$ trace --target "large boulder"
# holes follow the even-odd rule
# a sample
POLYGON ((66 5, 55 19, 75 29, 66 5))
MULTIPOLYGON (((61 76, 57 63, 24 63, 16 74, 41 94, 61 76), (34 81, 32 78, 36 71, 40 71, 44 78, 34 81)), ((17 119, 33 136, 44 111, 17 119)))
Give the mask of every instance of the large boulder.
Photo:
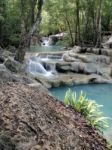
POLYGON ((79 150, 85 149, 86 150, 107 150, 107 143, 105 139, 100 135, 98 133, 95 128, 88 124, 80 113, 78 113, 71 108, 65 107, 62 103, 58 101, 54 98, 43 92, 38 88, 29 87, 29 86, 21 84, 13 84, 9 83, 8 85, 2 85, 0 88, 0 123, 1 121, 0 128, 0 149, 3 150, 70 150, 74 149, 79 150))
POLYGON ((76 62, 69 63, 65 62, 61 62, 56 64, 56 69, 57 71, 62 73, 71 72, 79 73, 86 74, 102 74, 102 68, 100 68, 100 66, 93 63, 90 63, 76 62))
POLYGON ((99 67, 100 66, 93 63, 87 63, 79 62, 75 62, 71 64, 71 69, 73 72, 87 74, 100 74, 101 76, 102 73, 102 69, 99 67))
MULTIPOLYGON (((100 72, 96 73, 97 71, 97 69, 95 73, 93 72, 91 71, 93 70, 87 70, 89 71, 84 73, 80 72, 79 73, 71 72, 67 72, 66 74, 64 73, 59 73, 58 76, 53 77, 51 78, 41 77, 37 76, 39 77, 35 77, 36 81, 40 83, 45 87, 49 89, 49 88, 63 86, 65 85, 70 86, 77 84, 81 84, 96 83, 112 83, 112 81, 108 74, 105 74, 101 72, 100 74, 100 72)), ((83 71, 85 71, 84 69, 83 71)))
POLYGON ((85 52, 98 55, 102 55, 110 57, 112 57, 112 49, 106 48, 87 48, 87 51, 85 52))
POLYGON ((78 54, 71 50, 72 51, 68 51, 63 54, 63 60, 67 62, 77 62, 92 63, 97 63, 101 64, 101 63, 109 65, 111 61, 111 58, 107 56, 102 55, 88 54, 90 53, 86 54, 81 55, 83 54, 78 54))
POLYGON ((101 55, 100 56, 96 56, 94 59, 95 62, 100 64, 103 63, 101 64, 105 64, 109 65, 111 61, 110 57, 105 56, 101 55))
POLYGON ((81 53, 82 51, 80 50, 82 50, 80 46, 74 46, 71 50, 72 53, 81 53))
POLYGON ((105 56, 101 55, 97 55, 91 54, 93 55, 89 54, 84 54, 86 55, 77 55, 76 57, 82 61, 82 62, 87 63, 94 63, 101 64, 105 64, 109 65, 111 60, 110 57, 105 56))
POLYGON ((16 61, 12 58, 11 57, 7 59, 4 64, 5 64, 6 68, 10 70, 12 72, 18 73, 26 71, 25 70, 25 66, 17 61, 16 61))
POLYGON ((14 54, 9 51, 5 50, 3 50, 3 51, 0 55, 1 55, 5 58, 7 58, 14 55, 14 54))
POLYGON ((12 73, 11 71, 6 68, 4 64, 0 64, 0 83, 15 82, 20 82, 26 84, 32 84, 37 83, 33 78, 26 75, 21 75, 12 73))
POLYGON ((56 69, 58 72, 62 72, 63 73, 71 71, 71 63, 62 61, 63 62, 57 62, 56 65, 56 69))
POLYGON ((16 53, 17 49, 15 46, 13 46, 9 45, 8 47, 8 51, 10 51, 12 53, 16 53))
POLYGON ((12 76, 13 76, 10 71, 6 69, 6 67, 2 64, 0 64, 0 83, 12 81, 12 76))
POLYGON ((80 73, 84 73, 85 63, 79 62, 75 62, 71 64, 72 67, 71 68, 73 72, 80 73))
POLYGON ((0 63, 4 63, 7 58, 15 55, 13 54, 9 51, 5 50, 2 49, 0 52, 0 63))
POLYGON ((85 66, 84 71, 85 75, 86 73, 89 74, 100 74, 101 76, 102 72, 102 67, 101 69, 98 65, 91 63, 87 63, 85 66))
POLYGON ((112 35, 106 42, 102 44, 104 48, 112 48, 112 35))
POLYGON ((102 49, 101 52, 101 54, 107 56, 112 57, 112 49, 102 49))

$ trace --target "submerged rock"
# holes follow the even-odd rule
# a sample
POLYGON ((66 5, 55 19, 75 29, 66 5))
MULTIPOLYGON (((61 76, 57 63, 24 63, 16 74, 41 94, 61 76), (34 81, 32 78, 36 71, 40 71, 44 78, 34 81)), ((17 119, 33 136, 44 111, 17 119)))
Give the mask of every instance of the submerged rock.
POLYGON ((70 108, 66 108, 63 104, 47 94, 38 88, 35 88, 21 84, 16 84, 11 83, 0 86, 0 123, 1 121, 0 130, 0 143, 1 149, 8 150, 37 150, 35 149, 42 150, 70 150, 74 149, 79 150, 107 150, 107 144, 105 139, 100 135, 98 133, 92 126, 88 125, 83 117, 78 113, 74 110, 70 108))

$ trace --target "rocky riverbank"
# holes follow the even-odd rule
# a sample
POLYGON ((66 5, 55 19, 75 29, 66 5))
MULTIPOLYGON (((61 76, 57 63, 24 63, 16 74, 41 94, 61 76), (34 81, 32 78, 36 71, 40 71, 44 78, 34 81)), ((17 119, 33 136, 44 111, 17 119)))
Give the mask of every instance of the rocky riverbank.
POLYGON ((27 85, 21 84, 7 83, 9 84, 0 85, 0 120, 1 124, 0 129, 0 149, 9 150, 37 150, 69 150, 73 149, 80 150, 84 149, 87 150, 108 150, 106 140, 102 138, 94 128, 87 124, 85 120, 80 113, 75 112, 72 108, 66 108, 63 104, 39 89, 37 86, 37 88, 31 87, 27 85))
MULTIPOLYGON (((38 74, 36 76, 34 71, 33 77, 39 82, 43 85, 48 88, 61 86, 66 85, 71 86, 75 84, 81 84, 100 83, 112 83, 112 62, 111 49, 104 49, 92 48, 88 48, 74 47, 74 48, 68 51, 52 53, 51 52, 45 53, 39 53, 37 56, 30 58, 34 61, 31 61, 34 68, 36 68, 37 62, 41 64, 43 68, 47 70, 48 69, 53 67, 50 66, 54 66, 53 75, 48 77, 49 76, 46 77, 44 73, 43 76, 38 74), (39 58, 39 62, 35 60, 39 58), (61 59, 58 58, 60 57, 61 59), (47 57, 47 61, 46 59, 47 57)), ((51 70, 50 70, 51 72, 53 71, 51 70)))
MULTIPOLYGON (((53 66, 54 70, 53 71, 53 75, 50 77, 37 74, 38 75, 31 75, 26 72, 27 68, 29 64, 23 63, 25 64, 22 64, 14 60, 14 56, 15 54, 12 50, 10 51, 5 50, 0 50, 0 82, 4 82, 8 81, 19 82, 27 84, 31 84, 36 86, 38 85, 42 85, 47 88, 56 87, 66 85, 71 86, 75 84, 79 84, 98 83, 112 83, 112 72, 111 53, 111 49, 101 49, 103 50, 86 48, 85 49, 80 47, 74 47, 74 48, 68 51, 58 52, 54 53, 39 53, 37 56, 31 55, 31 58, 33 57, 37 58, 40 57, 45 58, 49 55, 52 60, 48 59, 46 62, 46 59, 40 59, 40 62, 44 69, 48 69, 53 66), (55 62, 53 59, 56 58, 57 60, 55 62), (58 58, 61 58, 61 61, 57 59, 58 58), (100 55, 99 53, 100 50, 100 55)), ((27 53, 26 56, 26 62, 30 57, 27 53)), ((37 66, 37 62, 33 62, 36 63, 37 66)))
MULTIPOLYGON (((21 64, 13 59, 15 53, 7 51, 1 50, 0 53, 0 109, 0 119, 1 123, 0 134, 0 148, 7 150, 26 150, 30 149, 34 150, 37 149, 41 150, 48 149, 55 150, 59 149, 70 150, 74 148, 78 150, 85 149, 90 150, 94 149, 95 150, 99 149, 104 150, 108 149, 107 146, 106 140, 98 133, 96 129, 87 124, 85 120, 81 114, 76 112, 70 108, 66 108, 63 103, 59 102, 53 97, 49 95, 47 90, 45 87, 49 88, 53 87, 57 87, 63 85, 83 84, 92 83, 110 83, 111 79, 110 73, 107 68, 105 76, 101 74, 100 70, 94 71, 96 68, 86 68, 86 73, 80 69, 84 70, 84 65, 88 64, 82 61, 78 65, 77 61, 69 61, 64 60, 64 56, 69 53, 67 52, 61 53, 57 56, 63 55, 63 61, 55 63, 58 74, 51 78, 47 78, 40 76, 32 76, 26 73, 26 64, 21 64), (75 71, 79 69, 82 72, 75 71)), ((110 66, 111 62, 108 64, 103 64, 109 66, 110 66)), ((44 66, 46 62, 42 62, 44 66)))

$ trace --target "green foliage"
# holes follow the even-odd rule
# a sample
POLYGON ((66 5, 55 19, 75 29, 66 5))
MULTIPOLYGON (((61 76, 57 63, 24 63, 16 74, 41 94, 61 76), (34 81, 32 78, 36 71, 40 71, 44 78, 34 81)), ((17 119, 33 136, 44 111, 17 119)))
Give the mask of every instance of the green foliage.
MULTIPOLYGON (((79 12, 79 25, 78 25, 80 29, 80 43, 87 43, 91 44, 93 42, 94 46, 98 36, 98 26, 99 26, 98 22, 100 17, 98 13, 99 13, 100 5, 101 0, 83 0, 77 1, 79 2, 79 6, 78 7, 76 1, 78 0, 46 0, 44 2, 42 16, 41 28, 39 30, 41 35, 43 36, 47 36, 51 34, 55 34, 57 33, 64 32, 68 33, 67 41, 65 39, 64 44, 66 41, 67 45, 75 44, 77 31, 76 29, 77 25, 77 9, 79 12)), ((37 4, 38 0, 37 1, 27 0, 0 0, 0 35, 2 40, 0 41, 2 44, 6 42, 10 42, 10 36, 12 36, 16 34, 22 34, 20 33, 24 30, 21 29, 24 28, 25 34, 28 33, 32 25, 32 12, 34 12, 34 19, 36 18, 37 6, 38 8, 37 4), (32 6, 32 2, 35 2, 36 3, 34 7, 32 6)), ((112 5, 112 1, 108 0, 104 0, 106 1, 102 1, 102 11, 101 18, 102 22, 101 23, 102 31, 111 31, 112 27, 112 10, 111 12, 112 5)))
POLYGON ((9 37, 10 44, 15 46, 18 47, 20 42, 20 36, 18 34, 14 34, 9 37))
POLYGON ((3 22, 4 21, 4 17, 0 14, 0 22, 3 22))
POLYGON ((95 101, 91 100, 89 100, 87 99, 85 94, 81 91, 80 95, 78 98, 75 92, 74 94, 70 89, 66 92, 64 101, 65 105, 72 106, 76 111, 81 113, 91 125, 95 127, 100 130, 103 129, 104 129, 108 127, 107 117, 103 117, 103 115, 100 109, 102 106, 103 105, 98 105, 95 101))
MULTIPOLYGON (((68 37, 67 43, 71 44, 72 42, 72 38, 75 45, 76 32, 76 22, 77 18, 76 11, 77 10, 76 1, 72 0, 68 1, 69 0, 59 0, 61 1, 53 0, 48 0, 44 2, 44 7, 42 26, 41 30, 44 36, 44 33, 46 36, 46 33, 51 34, 55 33, 55 31, 63 32, 63 31, 68 33, 69 35, 69 39, 68 37), (70 34, 70 29, 72 33, 75 33, 73 36, 73 38, 70 34), (47 17, 44 14, 46 14, 47 12, 47 17), (46 19, 43 18, 47 18, 47 19, 47 23, 46 20, 46 19)), ((98 25, 99 20, 98 20, 100 17, 98 13, 99 13, 100 6, 101 0, 80 0, 79 3, 79 8, 78 6, 79 11, 80 33, 80 42, 84 43, 93 44, 95 45, 97 40, 98 34, 99 33, 98 31, 99 23, 98 25)), ((112 26, 112 13, 111 9, 112 5, 112 1, 108 0, 104 0, 106 1, 102 1, 102 20, 101 24, 102 30, 106 31, 111 30, 112 26)))
POLYGON ((109 142, 108 145, 108 149, 111 150, 112 150, 112 142, 109 142))
POLYGON ((59 42, 56 42, 57 47, 58 46, 62 45, 63 46, 70 46, 70 42, 67 41, 69 41, 69 37, 68 36, 64 36, 66 37, 63 37, 63 39, 58 41, 59 42))

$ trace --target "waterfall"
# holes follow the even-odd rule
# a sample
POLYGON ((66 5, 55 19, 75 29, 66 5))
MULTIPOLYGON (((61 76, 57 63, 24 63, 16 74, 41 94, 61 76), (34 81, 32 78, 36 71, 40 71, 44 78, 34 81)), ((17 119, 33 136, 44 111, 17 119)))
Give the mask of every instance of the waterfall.
POLYGON ((45 46, 49 46, 49 40, 44 40, 45 46))
POLYGON ((31 60, 29 60, 27 72, 35 76, 40 75, 47 76, 51 76, 52 75, 52 71, 47 71, 44 67, 40 62, 36 62, 31 60))
MULTIPOLYGON (((38 75, 49 76, 53 76, 51 75, 56 74, 55 65, 56 64, 50 64, 46 62, 48 61, 43 61, 42 62, 43 58, 37 57, 33 57, 29 59, 28 63, 27 72, 32 75, 36 76, 38 75), (44 63, 45 62, 47 63, 44 63)), ((46 60, 49 60, 47 57, 46 60)))
POLYGON ((49 37, 43 37, 42 44, 42 46, 50 46, 49 43, 49 37))
POLYGON ((47 72, 42 65, 43 64, 41 64, 38 62, 37 62, 30 60, 29 65, 29 72, 36 75, 36 74, 40 73, 41 74, 47 74, 47 72))
POLYGON ((56 75, 57 73, 56 69, 56 65, 54 64, 45 63, 44 65, 46 70, 49 71, 51 71, 51 73, 56 75))
POLYGON ((61 55, 45 54, 39 54, 41 55, 36 55, 33 57, 32 57, 28 60, 27 67, 27 72, 32 75, 36 76, 40 75, 49 77, 49 76, 51 77, 58 76, 58 74, 56 70, 56 63, 62 61, 62 57, 61 55))

